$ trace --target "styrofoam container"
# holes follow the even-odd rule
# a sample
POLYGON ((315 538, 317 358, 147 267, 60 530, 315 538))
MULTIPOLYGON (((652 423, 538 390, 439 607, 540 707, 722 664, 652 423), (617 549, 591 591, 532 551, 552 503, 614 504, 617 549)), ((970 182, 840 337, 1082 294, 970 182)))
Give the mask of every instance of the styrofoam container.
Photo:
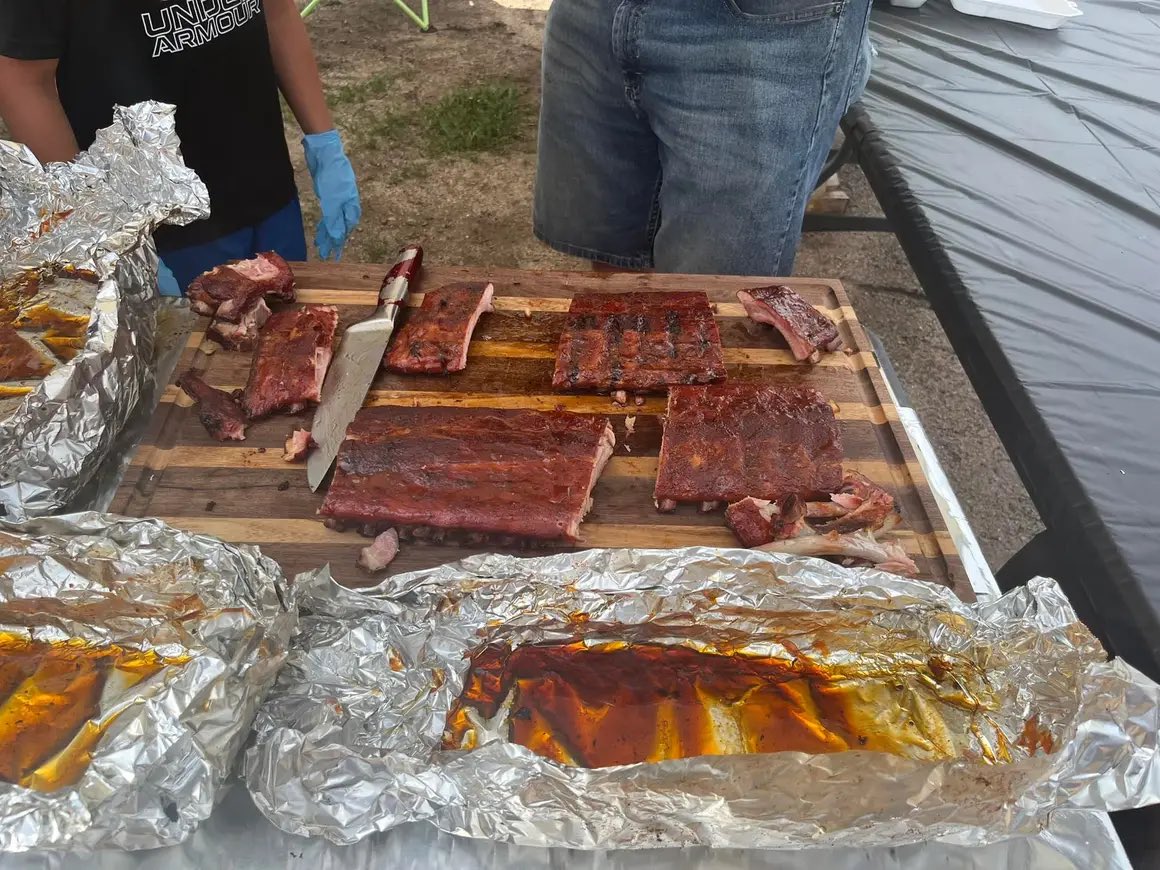
POLYGON ((1056 29, 1065 21, 1083 14, 1075 3, 1070 0, 951 0, 953 6, 957 11, 971 15, 1000 19, 1044 29, 1056 29))
POLYGON ((889 0, 891 6, 906 8, 918 8, 925 4, 926 0, 889 0))

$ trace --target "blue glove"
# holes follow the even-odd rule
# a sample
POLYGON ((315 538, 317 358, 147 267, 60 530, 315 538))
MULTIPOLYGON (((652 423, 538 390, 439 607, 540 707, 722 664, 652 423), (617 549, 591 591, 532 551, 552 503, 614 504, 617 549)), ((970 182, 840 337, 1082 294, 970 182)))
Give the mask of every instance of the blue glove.
POLYGON ((158 283, 159 291, 162 296, 175 296, 180 297, 182 292, 173 273, 163 261, 159 260, 158 283))
POLYGON ((314 189, 321 206, 321 219, 318 226, 315 241, 320 257, 328 261, 333 253, 336 260, 340 258, 342 250, 350 234, 361 220, 361 207, 355 175, 337 130, 306 135, 303 140, 306 162, 313 180, 314 189))

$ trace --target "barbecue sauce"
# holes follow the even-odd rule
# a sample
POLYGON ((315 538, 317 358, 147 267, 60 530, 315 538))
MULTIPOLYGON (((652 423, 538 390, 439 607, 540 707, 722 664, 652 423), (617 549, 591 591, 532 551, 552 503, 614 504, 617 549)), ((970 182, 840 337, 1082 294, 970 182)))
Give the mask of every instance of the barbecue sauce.
POLYGON ((117 715, 99 717, 102 695, 109 687, 120 693, 159 673, 164 667, 184 664, 189 658, 165 658, 152 651, 142 651, 113 645, 97 647, 77 641, 46 643, 31 641, 13 634, 0 633, 0 780, 47 793, 78 782, 90 763, 92 751, 117 715))
POLYGON ((443 744, 446 749, 475 749, 492 728, 509 741, 559 763, 590 768, 700 756, 795 751, 814 754, 863 749, 919 758, 951 757, 957 754, 940 720, 933 728, 921 727, 906 710, 904 684, 919 681, 897 676, 852 678, 801 660, 703 652, 685 647, 648 644, 605 643, 593 647, 577 641, 571 644, 485 647, 474 656, 464 692, 449 712, 443 744))

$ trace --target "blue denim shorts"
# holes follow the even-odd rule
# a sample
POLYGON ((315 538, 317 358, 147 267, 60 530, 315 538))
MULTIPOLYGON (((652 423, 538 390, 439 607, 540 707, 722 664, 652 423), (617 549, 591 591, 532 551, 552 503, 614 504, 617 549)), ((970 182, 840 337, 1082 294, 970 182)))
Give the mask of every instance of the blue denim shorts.
POLYGON ((554 0, 548 16, 544 43, 534 226, 537 237, 559 251, 624 268, 696 273, 790 275, 805 209, 846 108, 860 96, 869 72, 869 0, 554 0))
POLYGON ((261 252, 274 250, 287 260, 296 261, 307 260, 307 250, 300 201, 296 196, 291 202, 257 225, 246 227, 206 243, 161 253, 161 271, 159 277, 159 291, 164 296, 180 296, 191 281, 203 272, 232 260, 247 259, 261 252))

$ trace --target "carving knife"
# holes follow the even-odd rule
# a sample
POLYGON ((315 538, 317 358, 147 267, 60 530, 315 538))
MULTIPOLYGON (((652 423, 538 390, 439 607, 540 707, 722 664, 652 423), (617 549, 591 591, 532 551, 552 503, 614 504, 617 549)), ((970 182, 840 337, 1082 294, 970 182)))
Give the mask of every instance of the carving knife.
POLYGON ((407 295, 411 281, 421 267, 423 252, 419 245, 410 245, 401 251, 399 260, 385 277, 380 290, 377 310, 370 317, 349 327, 346 331, 331 364, 321 392, 321 400, 314 416, 311 433, 317 446, 307 460, 307 475, 311 490, 316 491, 334 462, 348 426, 362 407, 371 384, 381 364, 386 348, 393 333, 398 313, 407 295))

